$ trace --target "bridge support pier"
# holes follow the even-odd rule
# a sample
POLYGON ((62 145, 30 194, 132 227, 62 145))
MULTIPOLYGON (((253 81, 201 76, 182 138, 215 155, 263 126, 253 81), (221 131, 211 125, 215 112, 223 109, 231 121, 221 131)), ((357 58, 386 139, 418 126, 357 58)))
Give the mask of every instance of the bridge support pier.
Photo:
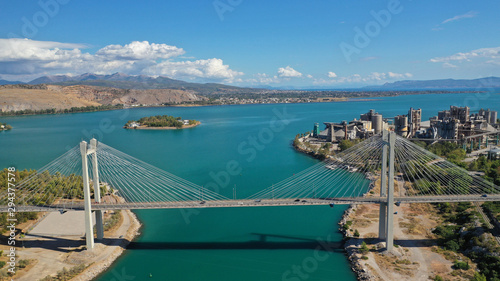
MULTIPOLYGON (((100 187, 98 167, 97 152, 97 140, 94 138, 90 140, 90 150, 92 154, 93 172, 93 176, 94 196, 96 204, 101 202, 101 192, 100 187)), ((96 226, 96 234, 98 240, 102 240, 104 238, 103 227, 103 215, 101 210, 95 210, 96 226)))
POLYGON ((389 147, 389 158, 388 181, 387 204, 387 218, 386 225, 387 223, 386 234, 386 247, 387 251, 392 251, 394 242, 394 169, 395 149, 394 151, 396 136, 394 132, 390 132, 388 137, 389 147))
MULTIPOLYGON (((384 143, 382 150, 382 158, 381 162, 382 162, 381 172, 380 193, 380 197, 382 198, 387 196, 387 176, 386 178, 387 172, 387 145, 388 144, 384 143)), ((387 214, 387 203, 382 201, 379 205, 380 210, 379 211, 379 239, 382 240, 386 239, 387 221, 386 222, 387 214)), ((388 141, 388 135, 386 130, 383 130, 382 137, 384 142, 388 141)))
POLYGON ((88 161, 87 157, 88 153, 87 148, 87 142, 83 141, 80 144, 80 148, 82 159, 82 172, 84 195, 84 204, 85 222, 85 226, 86 244, 87 250, 92 250, 94 247, 94 238, 92 218, 91 204, 90 191, 89 181, 88 166, 88 161))

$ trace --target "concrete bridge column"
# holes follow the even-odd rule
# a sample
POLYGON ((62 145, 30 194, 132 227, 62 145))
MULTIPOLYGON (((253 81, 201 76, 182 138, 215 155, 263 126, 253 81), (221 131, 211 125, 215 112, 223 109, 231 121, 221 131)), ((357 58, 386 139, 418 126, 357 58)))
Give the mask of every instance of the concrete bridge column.
MULTIPOLYGON (((380 197, 383 198, 387 196, 387 144, 384 144, 382 148, 382 165, 381 172, 380 193, 380 197)), ((382 201, 379 205, 380 210, 379 211, 379 239, 383 241, 386 237, 386 232, 387 224, 386 220, 387 216, 387 203, 382 201)), ((385 129, 382 134, 382 140, 387 142, 388 138, 387 133, 388 133, 385 129)))
POLYGON ((389 160, 388 183, 387 206, 387 214, 386 247, 387 251, 392 251, 393 247, 394 233, 394 165, 395 153, 394 149, 396 136, 394 132, 390 132, 388 139, 389 141, 389 160))
POLYGON ((84 140, 80 143, 80 147, 82 159, 82 172, 84 195, 84 206, 85 220, 85 224, 86 244, 87 250, 92 250, 94 247, 94 239, 92 217, 91 204, 90 191, 88 170, 87 149, 87 144, 84 140))
MULTIPOLYGON (((96 204, 101 202, 101 194, 99 180, 98 164, 97 155, 97 140, 94 138, 90 140, 90 150, 92 151, 93 175, 94 195, 96 204)), ((103 215, 101 210, 96 210, 95 213, 96 223, 96 227, 97 239, 101 241, 104 237, 103 230, 103 215)))

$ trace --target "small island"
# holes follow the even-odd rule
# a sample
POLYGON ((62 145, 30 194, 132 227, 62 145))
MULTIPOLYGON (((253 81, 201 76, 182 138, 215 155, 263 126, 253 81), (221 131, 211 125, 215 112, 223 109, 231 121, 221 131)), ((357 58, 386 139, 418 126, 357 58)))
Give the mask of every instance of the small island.
POLYGON ((158 115, 156 116, 144 117, 136 121, 132 120, 128 121, 124 126, 125 129, 157 129, 159 130, 164 129, 168 130, 169 129, 180 129, 191 128, 197 126, 201 124, 201 122, 194 120, 184 120, 180 117, 175 117, 167 115, 158 115))
POLYGON ((7 124, 8 123, 4 123, 0 122, 0 131, 4 131, 5 129, 5 131, 13 129, 12 128, 12 126, 7 124))

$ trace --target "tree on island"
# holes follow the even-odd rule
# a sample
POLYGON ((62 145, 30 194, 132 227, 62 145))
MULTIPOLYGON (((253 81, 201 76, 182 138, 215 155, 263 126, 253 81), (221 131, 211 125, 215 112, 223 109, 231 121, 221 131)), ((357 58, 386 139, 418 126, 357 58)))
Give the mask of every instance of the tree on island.
MULTIPOLYGON (((144 117, 136 121, 131 120, 127 122, 126 127, 130 127, 134 122, 137 123, 142 126, 151 127, 174 127, 179 129, 183 127, 184 126, 184 122, 183 122, 181 117, 175 117, 167 115, 158 115, 156 116, 144 117)), ((198 122, 195 120, 189 120, 189 125, 194 125, 198 122)))
POLYGON ((5 130, 11 130, 12 128, 12 126, 7 124, 8 123, 1 123, 0 121, 0 131, 5 130))

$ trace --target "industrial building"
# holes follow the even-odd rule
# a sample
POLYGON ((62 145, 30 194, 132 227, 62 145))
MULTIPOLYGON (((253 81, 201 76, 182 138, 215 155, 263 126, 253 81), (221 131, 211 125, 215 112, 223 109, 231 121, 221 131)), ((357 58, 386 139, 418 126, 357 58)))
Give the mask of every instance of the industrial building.
POLYGON ((460 142, 466 145, 470 145, 471 149, 484 143, 487 145, 489 139, 498 141, 499 129, 498 131, 496 122, 498 117, 497 112, 489 109, 481 109, 476 113, 470 114, 470 107, 464 107, 450 106, 450 110, 445 110, 439 111, 437 116, 432 117, 427 121, 422 121, 422 110, 410 108, 407 115, 399 115, 392 118, 388 118, 384 119, 382 115, 372 110, 361 115, 359 120, 355 119, 349 122, 343 121, 339 123, 329 122, 323 124, 327 127, 321 132, 318 122, 314 124, 314 128, 311 137, 315 138, 319 141, 336 143, 342 140, 364 139, 380 133, 384 130, 394 130, 397 134, 406 138, 437 139, 442 139, 460 142))
POLYGON ((368 112, 360 115, 360 120, 355 119, 349 122, 343 121, 339 123, 329 122, 325 122, 326 129, 318 133, 319 127, 318 123, 315 123, 312 135, 315 138, 322 139, 329 142, 338 142, 342 140, 363 139, 381 133, 383 129, 387 129, 388 125, 381 114, 376 113, 373 109, 368 112))
POLYGON ((469 107, 464 107, 450 106, 449 110, 438 111, 438 115, 430 118, 428 124, 422 125, 422 130, 415 135, 420 138, 437 139, 462 140, 464 141, 476 139, 476 142, 483 143, 483 137, 497 132, 496 128, 492 125, 496 124, 497 112, 495 111, 480 109, 478 113, 472 114, 471 115, 469 107))

